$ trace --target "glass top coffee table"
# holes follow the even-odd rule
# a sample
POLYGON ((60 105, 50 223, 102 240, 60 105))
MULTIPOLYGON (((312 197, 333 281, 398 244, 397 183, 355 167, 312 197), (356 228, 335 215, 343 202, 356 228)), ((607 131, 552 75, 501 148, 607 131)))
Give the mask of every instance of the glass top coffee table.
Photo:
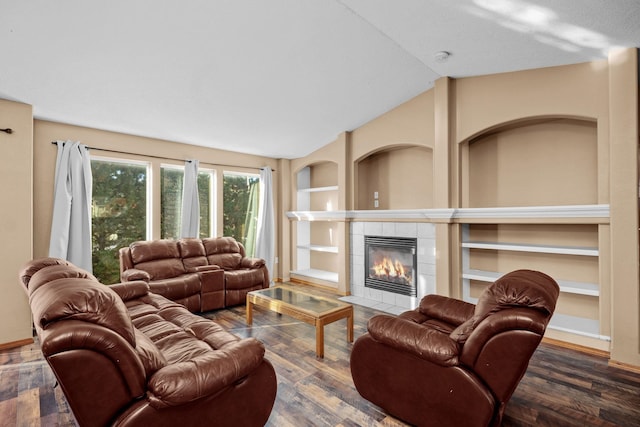
POLYGON ((253 315, 253 306, 259 306, 274 312, 287 315, 315 326, 316 332, 316 355, 319 359, 324 357, 324 325, 346 318, 347 322, 347 342, 353 342, 353 305, 337 300, 313 295, 283 287, 278 286, 261 290, 248 292, 246 300, 246 321, 248 325, 252 325, 253 315))

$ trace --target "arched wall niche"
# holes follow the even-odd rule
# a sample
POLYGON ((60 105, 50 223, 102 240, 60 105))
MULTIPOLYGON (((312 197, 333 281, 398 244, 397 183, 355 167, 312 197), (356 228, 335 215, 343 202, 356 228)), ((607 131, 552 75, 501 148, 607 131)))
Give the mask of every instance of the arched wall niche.
POLYGON ((472 208, 598 204, 598 154, 597 123, 595 119, 571 116, 545 116, 520 119, 497 125, 480 132, 460 143, 461 161, 461 206, 472 208))
MULTIPOLYGON (((300 190, 329 187, 334 187, 338 185, 338 163, 328 160, 321 160, 312 162, 304 165, 293 172, 295 188, 300 190)), ((301 210, 313 210, 317 211, 336 210, 338 207, 337 195, 338 189, 334 191, 313 193, 313 197, 308 197, 308 202, 304 203, 302 207, 299 198, 296 204, 296 209, 301 210)))
POLYGON ((338 177, 338 166, 337 162, 330 160, 316 160, 302 165, 293 171, 292 175, 294 179, 294 188, 313 188, 318 187, 333 186, 337 185, 338 177), (309 182, 302 182, 304 175, 308 175, 309 182))
POLYGON ((394 209, 425 209, 433 207, 433 150, 423 145, 411 144, 396 144, 368 152, 354 161, 355 181, 355 206, 356 210, 394 209))

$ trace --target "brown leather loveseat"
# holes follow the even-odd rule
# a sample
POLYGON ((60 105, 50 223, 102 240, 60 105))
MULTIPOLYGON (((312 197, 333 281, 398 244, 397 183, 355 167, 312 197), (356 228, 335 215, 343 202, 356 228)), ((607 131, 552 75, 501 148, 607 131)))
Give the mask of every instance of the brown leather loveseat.
POLYGON ((368 321, 368 333, 360 337, 354 344, 351 356, 351 371, 355 386, 362 396, 398 418, 418 426, 500 426, 505 407, 525 372, 530 358, 541 340, 554 310, 559 293, 559 287, 552 278, 542 273, 528 270, 517 270, 501 277, 480 295, 477 305, 437 295, 428 295, 422 299, 418 308, 398 316, 376 315, 368 321))
POLYGON ((28 293, 35 326, 43 354, 54 373, 80 426, 263 426, 268 419, 275 399, 277 384, 275 371, 264 355, 264 346, 254 338, 240 338, 226 331, 217 323, 191 313, 181 305, 149 292, 148 284, 141 281, 105 286, 89 273, 63 260, 52 258, 44 258, 28 262, 20 273, 20 279, 28 293))
POLYGON ((263 259, 246 257, 244 246, 231 237, 219 237, 219 238, 137 241, 119 250, 121 282, 141 280, 149 284, 151 292, 162 295, 171 300, 182 304, 193 312, 202 312, 246 303, 246 294, 250 291, 269 287, 269 274, 263 259))

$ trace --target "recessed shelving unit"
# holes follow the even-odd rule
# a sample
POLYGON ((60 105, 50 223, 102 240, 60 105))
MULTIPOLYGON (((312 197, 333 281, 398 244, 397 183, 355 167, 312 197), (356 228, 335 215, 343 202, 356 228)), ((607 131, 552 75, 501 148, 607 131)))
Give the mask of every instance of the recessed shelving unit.
POLYGON ((296 220, 296 265, 290 273, 292 277, 304 281, 318 282, 329 285, 338 283, 337 260, 339 249, 335 241, 337 237, 334 228, 335 220, 341 216, 337 210, 339 186, 335 185, 324 185, 332 181, 337 182, 337 169, 334 164, 326 163, 306 167, 300 170, 297 175, 297 198, 296 211, 286 213, 288 217, 296 220))
POLYGON ((305 193, 322 192, 338 191, 338 186, 324 186, 326 187, 308 188, 303 188, 298 190, 299 193, 305 193))
POLYGON ((336 246, 332 246, 314 245, 308 244, 310 245, 297 245, 297 248, 300 249, 312 251, 322 252, 333 253, 338 253, 338 247, 336 246))
POLYGON ((560 274, 577 274, 590 265, 595 264, 591 270, 598 271, 599 251, 598 247, 571 245, 557 245, 557 239, 569 239, 572 234, 583 236, 577 240, 589 239, 597 241, 597 226, 566 224, 462 224, 462 268, 463 287, 462 292, 464 301, 476 303, 478 295, 486 284, 493 282, 506 273, 516 268, 530 268, 549 273, 558 282, 561 292, 558 305, 549 325, 549 329, 606 342, 610 341, 609 337, 602 334, 599 319, 577 314, 580 310, 589 311, 589 307, 598 306, 601 293, 600 285, 596 279, 589 281, 561 277, 560 274), (537 243, 504 241, 500 238, 511 240, 519 233, 525 238, 535 238, 537 243), (547 245, 537 242, 547 236, 555 241, 547 245), (498 238, 493 241, 478 239, 477 235, 487 237, 492 235, 498 238), (572 307, 571 313, 563 313, 562 304, 572 307), (478 265, 494 265, 496 269, 478 268, 478 265), (571 269, 572 262, 583 268, 571 269), (557 274, 551 274, 548 270, 557 271, 557 274))
POLYGON ((542 245, 522 244, 512 244, 492 242, 463 242, 461 247, 466 248, 485 249, 523 252, 542 253, 572 255, 593 256, 598 257, 598 248, 576 247, 546 246, 542 245))

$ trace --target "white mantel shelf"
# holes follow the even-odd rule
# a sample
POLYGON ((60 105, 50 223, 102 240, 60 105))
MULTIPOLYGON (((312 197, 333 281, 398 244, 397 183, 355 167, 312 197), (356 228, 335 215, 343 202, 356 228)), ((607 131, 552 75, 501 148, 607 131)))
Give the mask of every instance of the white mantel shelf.
POLYGON ((596 222, 608 222, 610 215, 610 209, 608 204, 592 205, 541 206, 521 207, 469 208, 445 209, 416 209, 382 210, 298 211, 287 212, 287 217, 292 220, 305 221, 324 221, 331 220, 336 221, 359 220, 417 220, 439 222, 460 222, 489 220, 493 221, 502 220, 555 219, 564 220, 575 219, 592 220, 596 222))

